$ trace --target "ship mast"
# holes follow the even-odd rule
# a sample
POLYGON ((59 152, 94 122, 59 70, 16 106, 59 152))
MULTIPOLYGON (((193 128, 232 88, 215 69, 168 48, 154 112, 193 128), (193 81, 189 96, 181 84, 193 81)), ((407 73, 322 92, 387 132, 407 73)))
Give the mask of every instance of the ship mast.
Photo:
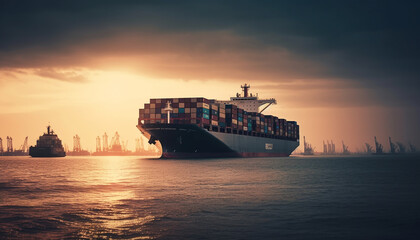
POLYGON ((244 95, 242 96, 247 97, 248 97, 248 90, 250 87, 250 85, 247 85, 246 82, 244 86, 241 85, 242 90, 243 88, 244 95))
POLYGON ((167 112, 167 123, 170 124, 170 115, 171 111, 173 111, 173 109, 171 107, 171 105, 169 101, 166 103, 166 108, 164 109, 163 110, 167 112))
POLYGON ((236 97, 232 97, 228 100, 216 101, 217 103, 230 104, 236 105, 238 107, 243 109, 248 112, 254 112, 261 113, 270 106, 277 103, 275 99, 274 98, 266 99, 259 99, 258 96, 258 92, 257 94, 253 94, 249 92, 250 85, 246 84, 242 85, 241 86, 243 94, 236 93, 236 97), (268 105, 264 107, 260 112, 259 107, 265 105, 263 104, 268 104, 268 105))

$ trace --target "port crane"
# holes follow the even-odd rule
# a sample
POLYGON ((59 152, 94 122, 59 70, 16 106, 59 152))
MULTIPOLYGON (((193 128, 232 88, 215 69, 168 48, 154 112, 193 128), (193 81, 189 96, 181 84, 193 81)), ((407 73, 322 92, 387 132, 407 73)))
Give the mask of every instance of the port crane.
POLYGON ((398 153, 405 153, 406 152, 406 148, 404 144, 400 142, 397 142, 398 148, 398 150, 399 148, 398 153))
POLYGON ((306 142, 306 138, 304 135, 304 153, 302 154, 307 155, 312 155, 314 154, 314 150, 311 145, 312 144, 310 144, 306 142))
POLYGON ((19 150, 16 150, 16 152, 27 153, 28 151, 28 136, 27 136, 24 141, 19 150))
POLYGON ((371 145, 367 143, 365 143, 366 148, 366 152, 368 153, 372 153, 373 151, 373 149, 371 145))
POLYGON ((325 139, 323 142, 323 154, 327 155, 328 154, 334 154, 336 153, 335 148, 335 143, 331 140, 327 140, 325 144, 325 139))
POLYGON ((97 136, 96 139, 96 152, 101 152, 101 140, 99 136, 97 136))
POLYGON ((104 152, 107 152, 109 150, 108 141, 108 134, 107 136, 106 131, 103 136, 103 145, 102 147, 104 148, 102 148, 104 152))
POLYGON ((376 154, 382 154, 383 152, 383 148, 382 144, 380 144, 377 140, 376 135, 374 138, 375 142, 376 152, 376 154))
POLYGON ((122 147, 120 141, 120 137, 118 133, 117 131, 112 139, 111 144, 111 150, 114 151, 121 151, 122 149, 122 147))
POLYGON ((140 142, 140 138, 136 138, 135 141, 135 150, 136 152, 140 152, 141 151, 140 142))
POLYGON ((3 140, 4 139, 0 138, 0 152, 2 155, 13 156, 23 156, 28 154, 28 137, 25 138, 23 144, 18 148, 14 149, 13 146, 13 138, 9 136, 7 136, 6 141, 7 141, 6 145, 6 149, 3 148, 3 140))
POLYGON ((7 136, 7 152, 13 152, 13 146, 12 137, 7 136))
POLYGON ((345 155, 349 155, 350 154, 350 150, 349 152, 348 148, 349 147, 344 144, 344 141, 342 141, 343 154, 345 155))
MULTIPOLYGON (((416 148, 413 144, 409 143, 410 152, 412 153, 416 152, 416 148)), ((1 144, 1 140, 0 138, 0 142, 1 144)), ((2 147, 1 145, 0 147, 2 147)))
POLYGON ((126 142, 122 141, 122 151, 127 151, 128 141, 129 140, 124 141, 126 142))
POLYGON ((76 134, 73 138, 73 152, 80 152, 81 150, 80 137, 76 134))
POLYGON ((392 142, 391 137, 389 137, 390 151, 390 153, 395 154, 397 150, 397 146, 396 144, 392 142))

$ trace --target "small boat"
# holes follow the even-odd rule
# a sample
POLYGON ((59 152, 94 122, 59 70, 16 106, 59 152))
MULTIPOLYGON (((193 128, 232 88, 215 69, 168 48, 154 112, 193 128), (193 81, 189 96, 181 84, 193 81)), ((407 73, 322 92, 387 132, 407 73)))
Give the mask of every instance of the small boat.
POLYGON ((50 124, 47 127, 47 133, 45 133, 41 136, 38 138, 36 146, 31 146, 29 149, 29 155, 33 157, 65 157, 66 155, 61 141, 51 128, 50 124))

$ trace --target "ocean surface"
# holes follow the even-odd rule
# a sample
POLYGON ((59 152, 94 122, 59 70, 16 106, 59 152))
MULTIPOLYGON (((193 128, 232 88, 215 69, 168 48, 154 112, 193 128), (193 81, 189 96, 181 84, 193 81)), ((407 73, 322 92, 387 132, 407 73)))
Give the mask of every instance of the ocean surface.
POLYGON ((0 239, 23 239, 32 238, 57 239, 263 239, 420 239, 420 158, 415 156, 361 156, 266 158, 186 160, 160 160, 137 157, 89 157, 60 158, 0 157, 0 239))

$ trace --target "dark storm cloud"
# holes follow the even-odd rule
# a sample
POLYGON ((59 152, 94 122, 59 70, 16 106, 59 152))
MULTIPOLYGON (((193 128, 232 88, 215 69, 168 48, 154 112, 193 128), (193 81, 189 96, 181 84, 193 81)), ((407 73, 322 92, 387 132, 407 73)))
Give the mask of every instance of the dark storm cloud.
MULTIPOLYGON (((29 66, 44 58, 50 64, 67 62, 59 57, 71 54, 76 46, 89 42, 92 46, 97 41, 127 33, 139 34, 152 32, 175 33, 183 33, 228 31, 251 41, 239 48, 244 49, 262 49, 279 48, 286 49, 296 56, 324 67, 325 71, 312 71, 304 65, 291 70, 299 73, 301 78, 336 78, 345 79, 370 89, 376 89, 374 97, 392 103, 396 101, 408 104, 419 101, 418 93, 420 73, 418 69, 420 52, 418 45, 420 41, 420 21, 418 17, 419 3, 410 1, 217 1, 31 1, 3 1, 1 5, 0 34, 0 67, 29 66), (44 57, 50 53, 54 56, 44 57)), ((265 62, 258 61, 253 64, 261 66, 261 71, 277 71, 277 61, 265 62)), ((223 44, 214 44, 202 43, 209 52, 225 48, 223 44)), ((74 65, 78 63, 71 62, 67 64, 74 65)))

